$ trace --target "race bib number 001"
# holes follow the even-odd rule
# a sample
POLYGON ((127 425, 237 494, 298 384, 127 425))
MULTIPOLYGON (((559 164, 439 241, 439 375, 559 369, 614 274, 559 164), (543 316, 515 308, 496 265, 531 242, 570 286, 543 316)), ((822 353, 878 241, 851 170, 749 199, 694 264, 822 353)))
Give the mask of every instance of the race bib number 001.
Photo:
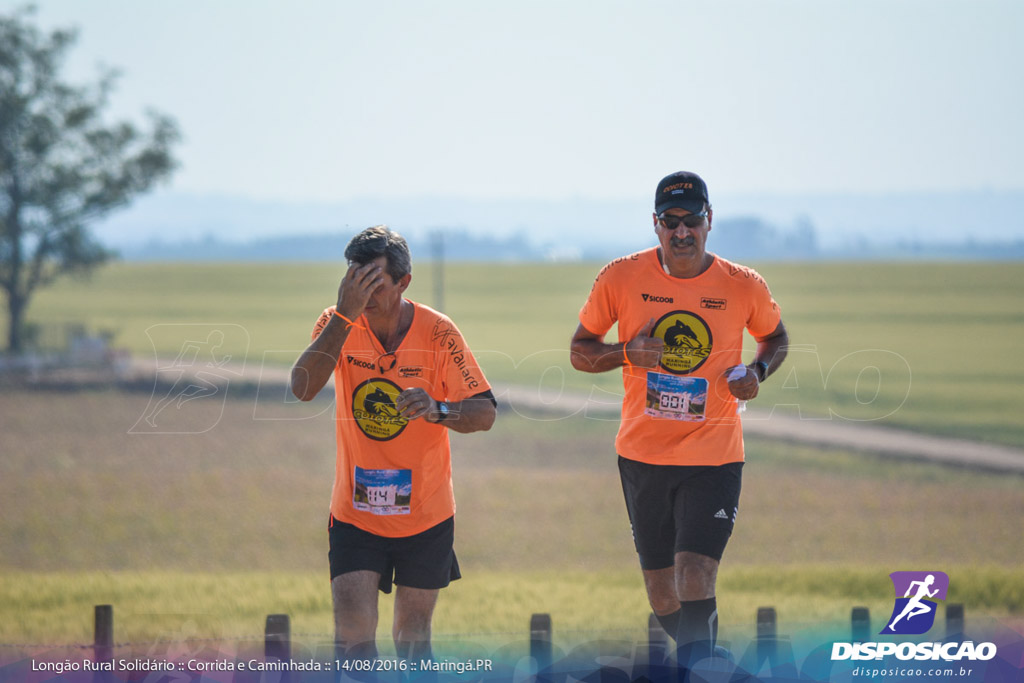
POLYGON ((685 421, 703 421, 705 417, 708 383, 706 378, 696 377, 683 377, 653 372, 647 372, 647 393, 644 413, 655 418, 685 421))
POLYGON ((365 511, 378 515, 393 515, 410 514, 412 490, 411 470, 369 470, 356 466, 354 474, 354 482, 353 505, 356 510, 365 511))

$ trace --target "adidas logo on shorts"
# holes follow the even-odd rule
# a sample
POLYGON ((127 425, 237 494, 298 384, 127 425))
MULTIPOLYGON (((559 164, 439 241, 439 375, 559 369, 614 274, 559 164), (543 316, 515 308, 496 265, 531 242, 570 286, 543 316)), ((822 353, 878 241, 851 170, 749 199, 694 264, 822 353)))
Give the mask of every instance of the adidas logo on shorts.
POLYGON ((728 521, 729 517, 724 510, 725 509, 721 509, 713 516, 717 519, 724 519, 728 521))

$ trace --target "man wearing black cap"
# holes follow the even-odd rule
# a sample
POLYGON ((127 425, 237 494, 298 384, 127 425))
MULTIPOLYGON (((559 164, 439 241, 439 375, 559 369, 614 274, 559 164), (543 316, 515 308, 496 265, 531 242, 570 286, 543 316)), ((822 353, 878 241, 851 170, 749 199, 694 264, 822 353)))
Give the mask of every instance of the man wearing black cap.
POLYGON ((622 368, 625 393, 616 447, 626 505, 651 607, 667 632, 678 640, 681 665, 712 654, 718 624, 715 585, 718 566, 736 520, 744 455, 739 411, 758 394, 759 386, 784 361, 788 339, 779 309, 762 277, 751 269, 727 261, 704 249, 713 216, 705 182, 695 173, 680 172, 664 177, 657 187, 653 220, 659 246, 613 261, 601 270, 579 315, 580 322, 571 341, 571 360, 577 370, 596 373, 622 368), (742 363, 744 329, 758 341, 750 363, 742 363), (603 336, 618 323, 618 343, 606 343, 603 336))

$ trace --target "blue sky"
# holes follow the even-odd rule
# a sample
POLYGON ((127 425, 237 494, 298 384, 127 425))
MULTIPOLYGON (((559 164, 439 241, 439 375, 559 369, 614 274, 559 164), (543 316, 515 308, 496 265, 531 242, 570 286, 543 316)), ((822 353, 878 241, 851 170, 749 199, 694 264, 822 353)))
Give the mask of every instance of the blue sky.
MULTIPOLYGON (((137 118, 148 105, 177 117, 185 137, 170 191, 296 202, 420 196, 480 198, 646 198, 663 174, 683 168, 699 171, 717 195, 735 193, 949 191, 1024 189, 1024 94, 1018 69, 1024 62, 1024 2, 863 1, 557 2, 480 2, 212 1, 40 0, 36 19, 46 27, 78 25, 82 33, 66 73, 76 80, 92 78, 99 62, 122 68, 123 77, 113 103, 117 115, 137 118)), ((5 12, 22 4, 2 1, 5 12)))

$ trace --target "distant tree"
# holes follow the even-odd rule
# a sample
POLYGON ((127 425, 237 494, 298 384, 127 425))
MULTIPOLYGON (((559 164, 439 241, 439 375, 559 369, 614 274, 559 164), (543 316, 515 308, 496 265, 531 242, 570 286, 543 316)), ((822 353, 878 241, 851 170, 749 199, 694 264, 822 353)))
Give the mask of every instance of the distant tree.
POLYGON ((29 22, 35 8, 26 7, 0 17, 0 284, 6 295, 9 317, 8 352, 22 351, 25 313, 34 291, 66 273, 86 273, 113 256, 88 233, 87 224, 126 204, 170 175, 176 165, 170 149, 180 136, 172 118, 149 111, 149 131, 142 131, 129 122, 105 123, 100 119, 117 77, 116 70, 101 70, 97 83, 81 87, 63 82, 60 73, 67 51, 77 40, 76 30, 56 30, 47 35, 29 22))

